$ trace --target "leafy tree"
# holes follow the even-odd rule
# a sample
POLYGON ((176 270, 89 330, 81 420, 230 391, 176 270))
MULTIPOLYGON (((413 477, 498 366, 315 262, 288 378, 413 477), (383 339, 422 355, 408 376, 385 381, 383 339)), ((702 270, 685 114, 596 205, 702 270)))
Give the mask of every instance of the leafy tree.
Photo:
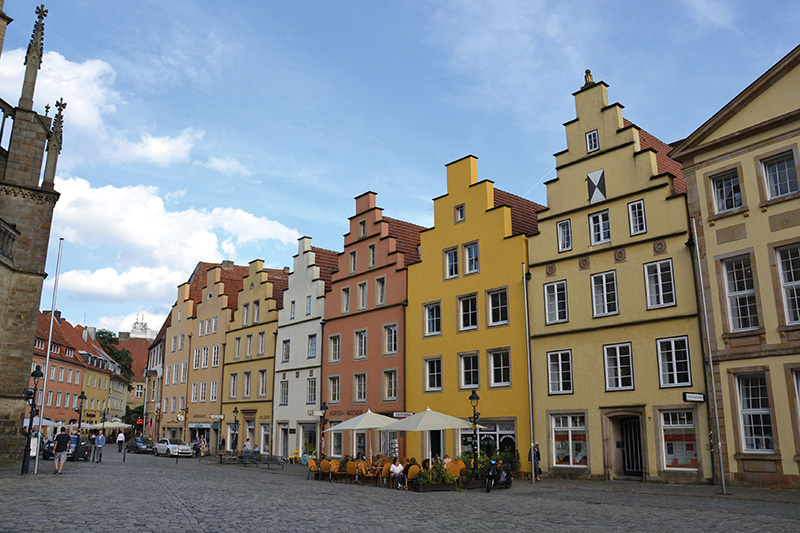
MULTIPOLYGON (((118 338, 113 332, 103 329, 99 329, 96 333, 96 338, 105 352, 121 366, 121 374, 129 381, 133 378, 132 363, 132 359, 128 350, 120 348, 118 338)), ((131 390, 131 385, 127 386, 131 390)))

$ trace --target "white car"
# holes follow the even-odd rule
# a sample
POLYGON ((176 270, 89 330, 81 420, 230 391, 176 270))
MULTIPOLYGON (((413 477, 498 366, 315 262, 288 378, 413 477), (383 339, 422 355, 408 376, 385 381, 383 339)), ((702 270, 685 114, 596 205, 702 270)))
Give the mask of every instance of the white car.
POLYGON ((155 446, 153 453, 157 456, 161 455, 170 456, 183 456, 192 457, 193 453, 191 447, 180 439, 169 439, 165 438, 158 441, 155 446))

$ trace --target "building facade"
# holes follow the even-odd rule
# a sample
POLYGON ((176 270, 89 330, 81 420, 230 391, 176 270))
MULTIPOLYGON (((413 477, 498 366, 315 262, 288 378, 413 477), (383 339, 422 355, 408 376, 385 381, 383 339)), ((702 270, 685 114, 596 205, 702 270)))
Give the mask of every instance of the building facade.
POLYGON ((800 189, 798 182, 800 131, 800 49, 799 45, 676 147, 671 156, 683 163, 689 194, 689 206, 696 233, 704 303, 707 315, 709 345, 714 365, 713 377, 720 414, 722 452, 727 481, 765 486, 800 486, 800 409, 798 403, 800 383, 800 189))

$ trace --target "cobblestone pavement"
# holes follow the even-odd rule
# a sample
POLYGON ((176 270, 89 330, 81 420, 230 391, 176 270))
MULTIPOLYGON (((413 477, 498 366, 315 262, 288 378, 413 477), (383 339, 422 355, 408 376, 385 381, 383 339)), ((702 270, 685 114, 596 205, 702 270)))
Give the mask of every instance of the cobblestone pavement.
POLYGON ((535 485, 516 479, 511 490, 416 493, 362 486, 306 480, 306 468, 290 464, 283 470, 263 466, 221 465, 208 460, 163 458, 146 455, 123 455, 109 449, 102 463, 67 463, 62 476, 52 475, 52 461, 39 462, 39 475, 20 476, 18 466, 0 466, 0 531, 220 531, 483 531, 492 530, 529 531, 772 531, 800 532, 800 491, 755 489, 730 487, 728 496, 719 495, 718 487, 612 482, 546 480, 535 485))

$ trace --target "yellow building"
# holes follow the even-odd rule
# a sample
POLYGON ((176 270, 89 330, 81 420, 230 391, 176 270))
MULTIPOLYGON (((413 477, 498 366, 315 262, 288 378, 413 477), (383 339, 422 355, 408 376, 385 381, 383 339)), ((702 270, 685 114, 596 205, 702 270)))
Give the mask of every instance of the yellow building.
POLYGON ((283 270, 265 269, 261 260, 250 262, 248 272, 241 282, 241 290, 232 306, 233 317, 225 337, 225 341, 221 414, 225 423, 222 435, 226 440, 226 449, 241 449, 248 438, 251 447, 257 444, 262 453, 269 454, 272 419, 273 385, 275 345, 278 323, 278 308, 282 307, 283 293, 288 283, 288 272, 283 270))
POLYGON ((683 163, 688 188, 690 212, 696 226, 705 304, 708 314, 708 337, 714 364, 714 379, 719 401, 724 467, 729 481, 769 486, 800 486, 800 420, 798 416, 798 392, 800 385, 800 189, 798 182, 800 131, 800 51, 799 45, 676 147, 671 156, 683 163))
MULTIPOLYGON (((524 458, 530 446, 529 374, 528 365, 524 289, 524 265, 527 260, 527 234, 536 233, 536 212, 541 206, 494 188, 491 181, 477 179, 477 157, 468 156, 447 166, 447 194, 434 200, 435 226, 421 233, 421 262, 409 265, 406 335, 406 406, 409 411, 419 412, 428 408, 465 419, 472 417, 473 411, 469 398, 473 392, 479 395, 480 423, 487 427, 479 435, 481 453, 497 450, 517 450, 524 458)), ((408 433, 407 454, 422 459, 435 453, 457 455, 472 446, 472 430, 464 430, 454 438, 451 432, 427 432, 423 435, 408 433)))
POLYGON ((549 209, 539 214, 539 235, 529 240, 530 274, 529 294, 536 440, 540 442, 541 468, 554 476, 677 481, 701 481, 712 476, 705 403, 684 400, 684 393, 698 393, 688 399, 702 400, 705 391, 703 357, 696 301, 686 203, 680 165, 666 157, 670 147, 623 119, 621 104, 608 105, 607 84, 593 81, 587 70, 586 84, 574 94, 577 117, 566 124, 567 149, 556 154, 557 177, 547 183, 549 209))

